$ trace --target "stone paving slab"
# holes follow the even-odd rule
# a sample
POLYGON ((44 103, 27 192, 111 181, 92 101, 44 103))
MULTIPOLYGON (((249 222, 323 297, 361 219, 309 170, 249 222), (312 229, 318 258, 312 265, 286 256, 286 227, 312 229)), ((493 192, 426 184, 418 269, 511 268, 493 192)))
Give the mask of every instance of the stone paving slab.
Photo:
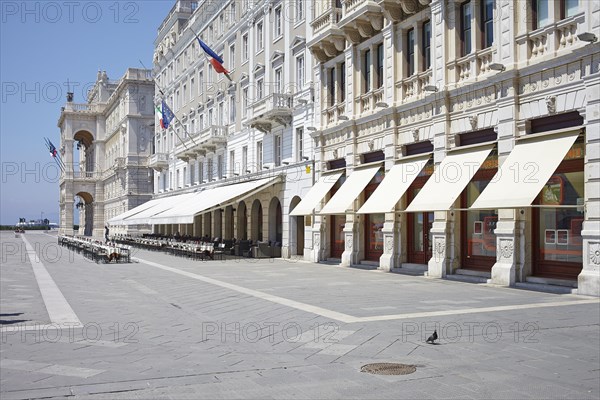
MULTIPOLYGON (((571 398, 594 399, 599 397, 600 343, 600 309, 597 303, 530 309, 509 309, 487 313, 459 314, 384 321, 379 320, 347 323, 187 277, 139 263, 111 265, 96 264, 63 250, 60 261, 41 260, 84 326, 73 330, 60 330, 61 340, 50 340, 50 332, 3 335, 0 359, 1 399, 71 396, 75 398, 350 398, 571 398), (59 366, 48 374, 3 368, 2 360, 70 367, 104 372, 91 376, 65 376, 59 366), (373 362, 399 362, 417 365, 416 373, 404 376, 376 376, 359 372, 362 365, 373 362), (441 336, 440 345, 426 345, 423 340, 436 328, 441 336)), ((426 310, 457 310, 501 304, 506 305, 569 301, 577 302, 582 296, 563 296, 322 265, 265 260, 254 262, 195 262, 158 253, 138 252, 137 257, 251 290, 268 289, 267 293, 354 316, 366 317, 426 310)), ((34 246, 50 248, 57 238, 34 233, 27 238, 34 246)), ((2 278, 14 280, 13 284, 24 285, 17 269, 3 271, 2 278)), ((41 313, 39 302, 31 311, 41 313)))

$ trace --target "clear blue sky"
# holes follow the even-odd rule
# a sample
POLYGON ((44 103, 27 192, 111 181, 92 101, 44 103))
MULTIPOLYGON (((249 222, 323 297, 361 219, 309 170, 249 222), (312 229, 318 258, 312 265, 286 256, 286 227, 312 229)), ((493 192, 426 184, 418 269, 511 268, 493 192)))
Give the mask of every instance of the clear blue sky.
POLYGON ((60 110, 66 100, 66 80, 78 85, 75 89, 75 102, 84 102, 84 87, 95 81, 98 69, 106 70, 110 79, 119 79, 129 67, 140 67, 139 59, 150 69, 152 65, 153 45, 158 27, 176 1, 83 1, 79 2, 13 1, 1 0, 0 5, 0 80, 1 84, 0 113, 0 159, 2 167, 0 198, 0 224, 15 224, 19 217, 38 220, 42 213, 53 222, 58 222, 59 187, 54 163, 45 146, 43 138, 48 137, 58 148, 60 132, 57 126, 60 110))

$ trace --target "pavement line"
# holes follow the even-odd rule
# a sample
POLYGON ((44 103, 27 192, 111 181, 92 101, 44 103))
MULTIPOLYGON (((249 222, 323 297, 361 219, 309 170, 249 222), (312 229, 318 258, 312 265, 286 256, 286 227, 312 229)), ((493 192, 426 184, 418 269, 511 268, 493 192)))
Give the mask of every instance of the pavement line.
POLYGON ((501 306, 460 309, 401 314, 383 315, 364 317, 357 317, 316 306, 246 288, 193 273, 170 267, 142 259, 136 258, 140 262, 161 269, 235 291, 275 303, 318 315, 345 323, 370 322, 432 317, 504 311, 578 305, 585 304, 600 304, 600 299, 593 299, 553 302, 535 303, 501 306))
POLYGON ((3 369, 7 369, 46 374, 77 377, 84 378, 88 378, 99 374, 105 372, 105 370, 101 370, 53 364, 42 363, 30 361, 6 359, 3 359, 0 364, 3 369))
POLYGON ((254 297, 293 308, 303 311, 308 312, 332 319, 347 323, 356 322, 356 318, 349 315, 330 310, 289 299, 265 293, 255 290, 246 288, 207 277, 197 274, 181 270, 138 258, 138 261, 151 266, 188 277, 194 279, 225 288, 254 297))
POLYGON ((41 261, 33 248, 23 234, 22 238, 25 244, 27 253, 38 285, 51 322, 55 324, 68 324, 68 326, 79 327, 83 326, 81 322, 41 261))

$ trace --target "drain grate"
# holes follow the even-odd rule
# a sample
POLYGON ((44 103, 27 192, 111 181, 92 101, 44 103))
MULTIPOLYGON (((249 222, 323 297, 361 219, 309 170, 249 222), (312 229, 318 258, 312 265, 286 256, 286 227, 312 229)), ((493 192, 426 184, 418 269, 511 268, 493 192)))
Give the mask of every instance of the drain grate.
POLYGON ((414 373, 416 370, 416 366, 412 365, 403 364, 395 363, 371 363, 361 367, 361 372, 379 375, 406 375, 414 373))

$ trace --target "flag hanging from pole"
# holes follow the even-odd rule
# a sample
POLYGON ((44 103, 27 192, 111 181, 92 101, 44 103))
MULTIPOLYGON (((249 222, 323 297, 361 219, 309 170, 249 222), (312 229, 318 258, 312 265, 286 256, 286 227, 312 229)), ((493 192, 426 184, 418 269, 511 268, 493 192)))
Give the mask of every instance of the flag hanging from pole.
POLYGON ((162 111, 161 113, 162 117, 160 120, 161 126, 163 129, 167 129, 175 116, 164 100, 162 102, 162 111))
POLYGON ((196 35, 198 41, 200 46, 204 51, 209 61, 217 73, 223 73, 231 82, 232 80, 229 74, 229 72, 223 65, 224 62, 222 58, 207 45, 196 35))
POLYGON ((49 151, 51 156, 54 158, 58 157, 57 156, 57 151, 56 147, 52 144, 52 142, 48 140, 49 151))

